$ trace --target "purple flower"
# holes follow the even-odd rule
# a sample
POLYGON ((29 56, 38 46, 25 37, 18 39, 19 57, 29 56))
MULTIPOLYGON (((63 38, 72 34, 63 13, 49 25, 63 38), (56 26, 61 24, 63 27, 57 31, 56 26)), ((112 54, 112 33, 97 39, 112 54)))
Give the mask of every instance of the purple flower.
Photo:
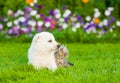
POLYGON ((43 9, 45 7, 43 5, 39 5, 38 7, 39 9, 43 9))
POLYGON ((32 30, 32 26, 29 26, 28 28, 28 32, 31 32, 32 30))
POLYGON ((19 32, 14 32, 14 36, 19 36, 19 32))
POLYGON ((55 16, 54 10, 50 10, 49 14, 52 16, 55 16))
POLYGON ((50 21, 48 22, 52 21, 48 18, 46 17, 45 16, 44 21, 46 22, 50 21))
POLYGON ((62 10, 66 10, 66 6, 64 6, 63 5, 62 10))
POLYGON ((111 20, 108 20, 108 22, 107 26, 110 27, 111 23, 111 20))
POLYGON ((82 21, 82 17, 80 16, 78 16, 77 19, 78 21, 82 21))
POLYGON ((27 21, 23 22, 19 22, 19 24, 23 26, 27 26, 27 21))
POLYGON ((105 27, 103 26, 99 26, 100 29, 101 27, 101 29, 105 27))
POLYGON ((26 7, 25 10, 25 12, 31 12, 32 10, 32 8, 30 7, 26 7))
POLYGON ((38 26, 37 29, 38 32, 41 32, 42 31, 42 27, 40 26, 38 26))
POLYGON ((110 18, 111 22, 114 22, 115 20, 115 19, 112 15, 110 18))
POLYGON ((18 26, 15 26, 11 29, 13 30, 13 34, 16 36, 20 35, 19 34, 19 30, 18 32, 19 28, 18 26))
POLYGON ((43 18, 44 18, 44 14, 40 14, 40 17, 43 18))
POLYGON ((34 4, 34 7, 37 8, 39 7, 38 4, 34 4))
POLYGON ((13 34, 13 30, 11 29, 9 29, 7 33, 9 35, 13 34))
POLYGON ((90 28, 92 27, 96 27, 96 24, 92 23, 94 24, 89 24, 88 26, 84 28, 84 32, 85 31, 90 28))
POLYGON ((29 29, 29 28, 24 27, 26 28, 21 28, 20 31, 21 35, 23 33, 24 34, 28 34, 30 32, 29 29))
POLYGON ((15 25, 13 28, 14 31, 18 30, 16 31, 18 31, 20 27, 15 25))
POLYGON ((69 17, 65 17, 64 20, 66 23, 69 21, 69 17))
POLYGON ((27 20, 30 16, 28 14, 24 14, 24 16, 27 20))
POLYGON ((82 21, 79 23, 83 26, 85 23, 82 21))

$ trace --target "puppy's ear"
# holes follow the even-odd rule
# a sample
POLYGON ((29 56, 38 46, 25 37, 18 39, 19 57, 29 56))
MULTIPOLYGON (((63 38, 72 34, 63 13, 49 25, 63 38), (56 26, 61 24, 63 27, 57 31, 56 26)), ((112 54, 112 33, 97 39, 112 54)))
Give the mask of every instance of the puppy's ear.
POLYGON ((40 40, 40 36, 38 34, 35 39, 35 42, 39 42, 37 41, 40 40))

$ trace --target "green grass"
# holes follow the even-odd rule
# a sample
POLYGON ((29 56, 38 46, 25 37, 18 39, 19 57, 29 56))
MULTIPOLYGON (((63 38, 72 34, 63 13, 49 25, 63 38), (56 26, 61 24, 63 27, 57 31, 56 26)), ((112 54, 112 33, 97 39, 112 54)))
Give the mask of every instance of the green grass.
POLYGON ((68 60, 73 63, 74 63, 74 66, 73 67, 63 68, 59 68, 57 71, 53 72, 46 69, 36 70, 30 65, 27 64, 27 51, 30 45, 30 43, 26 43, 6 42, 1 42, 0 45, 0 83, 120 83, 120 43, 114 44, 88 44, 72 43, 66 44, 70 52, 68 60))

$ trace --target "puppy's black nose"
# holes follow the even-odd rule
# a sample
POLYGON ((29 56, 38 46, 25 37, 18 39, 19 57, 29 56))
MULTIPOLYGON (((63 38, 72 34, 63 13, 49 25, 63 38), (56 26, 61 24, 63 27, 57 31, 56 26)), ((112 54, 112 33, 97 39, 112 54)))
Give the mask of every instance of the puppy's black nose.
POLYGON ((61 46, 58 44, 57 47, 58 48, 61 46))

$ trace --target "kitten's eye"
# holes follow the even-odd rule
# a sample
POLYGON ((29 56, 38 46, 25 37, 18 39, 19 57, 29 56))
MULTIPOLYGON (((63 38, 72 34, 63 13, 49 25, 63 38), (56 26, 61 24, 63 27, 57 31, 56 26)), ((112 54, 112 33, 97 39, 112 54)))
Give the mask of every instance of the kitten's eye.
POLYGON ((52 40, 47 41, 50 42, 52 42, 52 40))

